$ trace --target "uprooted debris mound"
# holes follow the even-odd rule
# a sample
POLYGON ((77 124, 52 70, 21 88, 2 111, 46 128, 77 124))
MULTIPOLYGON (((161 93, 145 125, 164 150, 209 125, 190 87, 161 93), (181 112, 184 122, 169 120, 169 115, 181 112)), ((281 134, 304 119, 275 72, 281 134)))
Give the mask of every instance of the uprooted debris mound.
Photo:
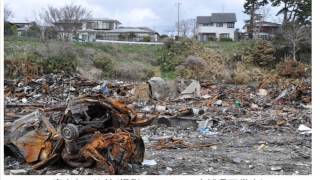
POLYGON ((304 77, 306 75, 306 71, 305 68, 306 68, 304 64, 297 61, 291 60, 290 60, 278 64, 277 68, 280 76, 292 78, 297 78, 304 77))
POLYGON ((311 83, 311 79, 306 78, 298 79, 287 79, 282 77, 278 75, 266 75, 266 77, 262 80, 258 86, 259 89, 266 89, 270 92, 270 96, 275 100, 273 102, 277 103, 294 102, 299 102, 301 101, 306 104, 311 103, 312 97, 311 92, 312 94, 311 83))
POLYGON ((67 107, 59 110, 60 116, 55 119, 52 114, 57 110, 40 109, 11 123, 7 129, 6 134, 5 146, 18 157, 22 157, 26 162, 32 164, 33 169, 39 169, 56 162, 61 158, 65 163, 72 167, 89 167, 95 164, 99 164, 111 174, 119 173, 120 170, 127 168, 128 163, 139 164, 143 161, 144 153, 144 143, 140 136, 138 127, 150 124, 157 115, 149 117, 143 114, 139 114, 126 106, 123 102, 105 96, 100 95, 96 96, 84 96, 71 100, 67 107))
POLYGON ((5 77, 29 76, 33 76, 38 75, 41 73, 42 73, 42 67, 34 63, 23 60, 11 60, 9 61, 4 61, 5 77))

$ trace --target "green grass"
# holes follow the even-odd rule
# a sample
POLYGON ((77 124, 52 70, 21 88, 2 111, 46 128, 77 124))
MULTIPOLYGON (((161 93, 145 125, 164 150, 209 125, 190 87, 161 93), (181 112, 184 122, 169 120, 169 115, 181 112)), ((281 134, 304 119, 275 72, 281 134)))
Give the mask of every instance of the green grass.
POLYGON ((172 80, 176 79, 176 72, 175 71, 171 71, 169 72, 163 72, 161 73, 161 77, 166 80, 172 80))

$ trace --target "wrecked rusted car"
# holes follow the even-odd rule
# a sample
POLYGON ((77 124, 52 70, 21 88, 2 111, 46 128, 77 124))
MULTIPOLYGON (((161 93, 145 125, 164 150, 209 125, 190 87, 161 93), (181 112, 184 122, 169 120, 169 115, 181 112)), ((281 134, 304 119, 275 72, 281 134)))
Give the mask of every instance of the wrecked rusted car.
POLYGON ((11 123, 6 135, 5 143, 6 149, 10 150, 13 154, 31 164, 34 169, 39 169, 61 160, 72 167, 90 167, 97 163, 111 174, 116 174, 121 170, 125 170, 129 164, 141 164, 143 160, 145 148, 144 143, 140 135, 139 128, 150 124, 159 115, 149 115, 137 113, 123 102, 112 98, 100 95, 94 96, 84 96, 72 99, 66 107, 53 108, 49 109, 40 109, 11 123))

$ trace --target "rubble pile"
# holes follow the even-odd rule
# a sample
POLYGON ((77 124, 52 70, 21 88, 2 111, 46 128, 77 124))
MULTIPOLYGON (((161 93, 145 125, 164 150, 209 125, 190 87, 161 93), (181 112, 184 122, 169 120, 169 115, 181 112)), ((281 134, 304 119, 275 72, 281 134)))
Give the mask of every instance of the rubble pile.
POLYGON ((147 83, 129 83, 118 81, 91 81, 75 76, 51 74, 35 79, 5 80, 5 172, 10 174, 172 174, 311 174, 311 82, 308 78, 279 89, 273 85, 261 87, 218 84, 211 82, 200 82, 193 80, 164 80, 158 77, 151 78, 147 83), (58 163, 63 163, 67 168, 59 168, 58 163))

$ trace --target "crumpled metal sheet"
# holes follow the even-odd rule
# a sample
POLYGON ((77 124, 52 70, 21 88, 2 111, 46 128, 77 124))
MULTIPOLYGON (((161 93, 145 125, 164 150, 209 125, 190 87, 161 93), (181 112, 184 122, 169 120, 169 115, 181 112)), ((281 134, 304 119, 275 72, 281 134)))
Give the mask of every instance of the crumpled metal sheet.
POLYGON ((110 174, 114 174, 118 172, 118 170, 123 168, 127 168, 128 163, 136 163, 141 164, 143 160, 144 154, 144 144, 142 138, 132 133, 130 133, 124 130, 119 129, 114 133, 103 134, 99 133, 95 134, 88 144, 85 145, 80 151, 81 155, 87 158, 91 158, 95 160, 100 164, 106 167, 110 174))
POLYGON ((23 156, 27 163, 32 163, 35 170, 46 166, 61 157, 64 162, 73 167, 90 167, 96 162, 105 166, 107 171, 111 174, 118 173, 119 170, 126 169, 129 163, 135 163, 140 164, 143 160, 145 150, 143 141, 140 135, 139 130, 135 127, 149 125, 158 115, 148 116, 142 115, 137 113, 123 102, 103 95, 96 96, 85 96, 73 99, 68 104, 65 108, 52 109, 49 111, 45 109, 38 110, 15 121, 11 124, 10 135, 10 143, 17 147, 19 151, 23 156), (52 123, 52 111, 60 112, 61 116, 52 123))

